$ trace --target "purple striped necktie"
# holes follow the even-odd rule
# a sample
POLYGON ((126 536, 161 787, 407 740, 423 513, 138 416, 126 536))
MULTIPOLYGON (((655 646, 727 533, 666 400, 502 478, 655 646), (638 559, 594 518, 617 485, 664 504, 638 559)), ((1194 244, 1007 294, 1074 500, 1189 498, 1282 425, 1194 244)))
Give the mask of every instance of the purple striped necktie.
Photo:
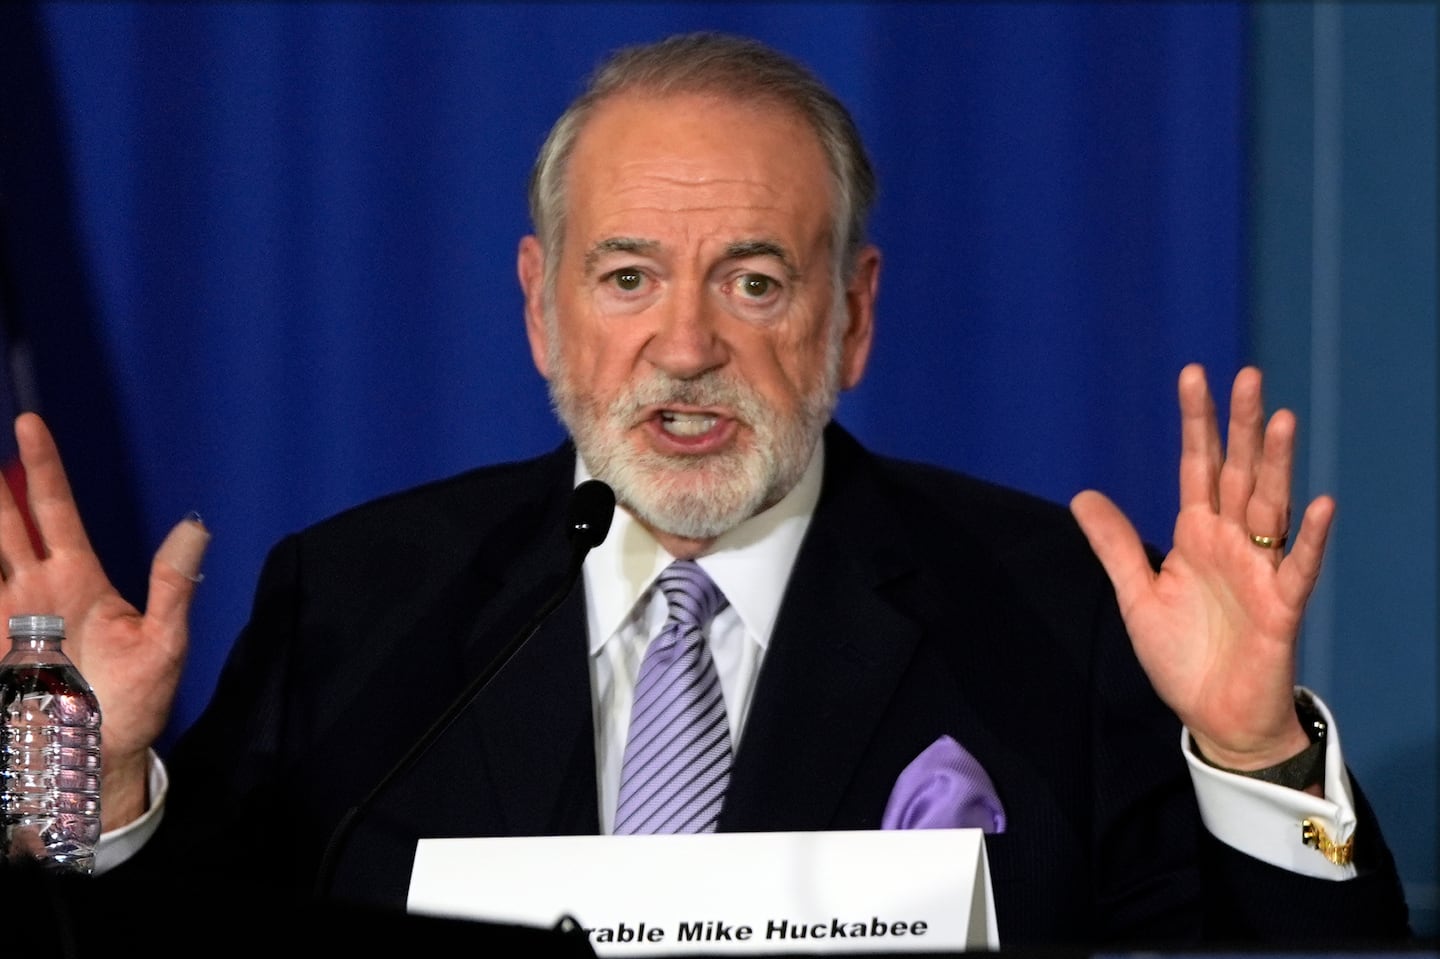
POLYGON ((614 834, 713 832, 730 775, 732 748, 722 689, 702 630, 728 602, 719 589, 694 561, 675 561, 660 574, 658 584, 669 604, 668 622, 647 650, 637 681, 623 765, 614 834))

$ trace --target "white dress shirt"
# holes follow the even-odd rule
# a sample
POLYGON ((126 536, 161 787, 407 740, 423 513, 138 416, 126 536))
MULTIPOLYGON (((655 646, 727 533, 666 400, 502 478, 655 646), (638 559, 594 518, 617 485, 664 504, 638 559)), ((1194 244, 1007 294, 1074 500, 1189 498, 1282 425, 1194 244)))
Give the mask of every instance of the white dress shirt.
MULTIPOLYGON (((668 614, 667 602, 654 585, 659 573, 676 558, 664 550, 650 533, 625 511, 617 509, 609 534, 586 558, 583 570, 586 597, 601 827, 607 833, 612 829, 635 684, 647 646, 662 629, 668 614)), ((762 658, 769 642, 792 567, 818 498, 823 467, 823 450, 819 445, 800 482, 777 504, 722 535, 698 562, 730 602, 711 622, 705 633, 724 694, 733 745, 738 755, 747 711, 762 658)), ((577 456, 576 485, 591 477, 577 456)))

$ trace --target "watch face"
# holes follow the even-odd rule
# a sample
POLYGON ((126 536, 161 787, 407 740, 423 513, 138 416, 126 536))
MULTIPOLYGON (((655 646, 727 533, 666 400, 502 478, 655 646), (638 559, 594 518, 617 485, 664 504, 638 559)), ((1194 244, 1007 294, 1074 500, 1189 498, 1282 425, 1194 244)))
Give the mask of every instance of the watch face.
POLYGON ((1296 696, 1295 702, 1297 715, 1308 737, 1312 743, 1317 743, 1323 740, 1327 731, 1327 724, 1324 718, 1307 693, 1301 693, 1296 696))

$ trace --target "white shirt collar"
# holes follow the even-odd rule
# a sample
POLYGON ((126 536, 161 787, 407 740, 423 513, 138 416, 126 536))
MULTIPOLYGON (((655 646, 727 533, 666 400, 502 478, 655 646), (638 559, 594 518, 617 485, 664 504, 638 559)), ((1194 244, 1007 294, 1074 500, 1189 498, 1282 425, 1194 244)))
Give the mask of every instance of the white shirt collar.
MULTIPOLYGON (((710 551, 697 561, 723 592, 746 629, 762 648, 767 647, 792 566, 819 497, 824 458, 822 439, 799 482, 780 502, 720 536, 710 551)), ((637 600, 648 591, 658 574, 675 559, 625 509, 617 509, 607 538, 590 552, 584 563, 590 654, 594 655, 634 612, 637 600)), ((577 454, 576 485, 592 477, 577 454)))

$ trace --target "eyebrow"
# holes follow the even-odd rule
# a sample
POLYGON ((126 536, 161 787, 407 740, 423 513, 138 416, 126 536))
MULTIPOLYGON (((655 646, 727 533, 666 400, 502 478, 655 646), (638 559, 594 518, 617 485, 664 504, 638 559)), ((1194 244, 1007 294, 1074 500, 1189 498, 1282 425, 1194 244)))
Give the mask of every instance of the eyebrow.
POLYGON ((628 237, 611 237, 603 240, 593 246, 586 254, 584 260, 585 270, 588 274, 593 271, 598 260, 604 255, 614 253, 630 253, 652 255, 659 249, 660 245, 657 241, 628 237))
POLYGON ((754 256, 768 256, 777 259, 790 277, 796 276, 798 271, 791 258, 783 247, 771 241, 763 240, 753 240, 734 243, 726 247, 726 259, 739 259, 754 256))
MULTIPOLYGON (((595 244, 586 254, 584 260, 586 273, 593 272, 599 259, 605 255, 617 253, 629 253, 643 255, 654 255, 661 247, 658 241, 631 237, 609 237, 595 244)), ((733 260, 756 256, 769 256, 779 261, 792 279, 798 271, 787 251, 779 244, 766 240, 748 240, 733 243, 726 247, 724 259, 733 260)))

